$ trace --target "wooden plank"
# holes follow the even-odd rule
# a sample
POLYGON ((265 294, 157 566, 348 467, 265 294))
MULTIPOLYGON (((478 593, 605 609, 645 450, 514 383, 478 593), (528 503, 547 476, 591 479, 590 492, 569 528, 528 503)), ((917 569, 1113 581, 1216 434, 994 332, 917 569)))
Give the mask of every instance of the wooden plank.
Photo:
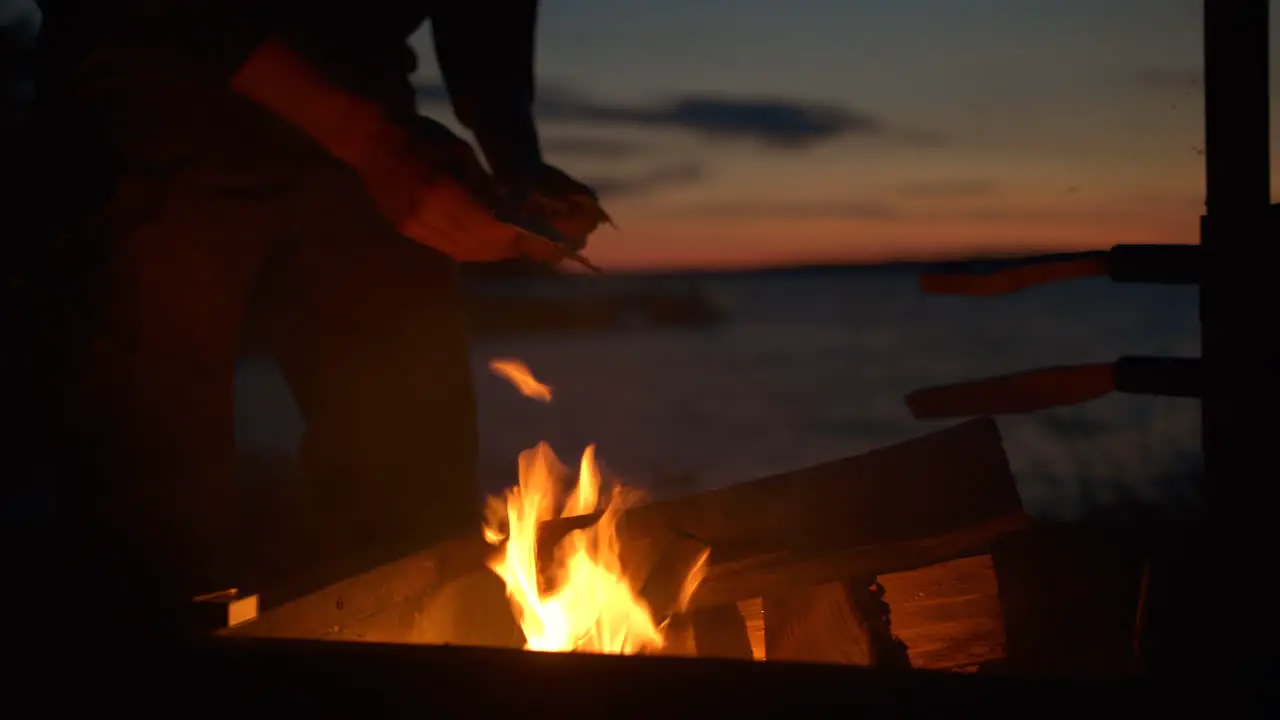
MULTIPOLYGON (((900 444, 851 458, 720 490, 635 508, 626 514, 620 530, 625 546, 647 540, 662 548, 681 546, 673 538, 712 546, 711 565, 693 600, 692 609, 728 605, 795 587, 925 566, 963 554, 980 551, 995 536, 1026 521, 994 421, 978 419, 900 444)), ((399 614, 390 627, 414 626, 403 619, 448 583, 477 570, 489 549, 479 537, 445 543, 341 580, 274 609, 265 591, 262 617, 238 630, 241 634, 278 637, 359 636, 383 612, 399 614)), ((585 523, 580 517, 551 522, 541 541, 548 542, 585 523)), ((658 596, 670 596, 670 584, 655 583, 651 590, 658 596)))
POLYGON ((1007 654, 1005 633, 997 580, 991 556, 986 554, 955 560, 920 569, 882 575, 878 579, 885 591, 884 599, 891 607, 890 630, 905 644, 913 668, 957 671, 1005 658, 1007 654))
POLYGON ((790 588, 811 586, 850 577, 867 577, 919 568, 967 555, 982 553, 1001 535, 1028 527, 1029 519, 1023 512, 1018 511, 981 524, 942 536, 920 540, 837 549, 802 552, 781 552, 722 563, 713 562, 693 598, 692 607, 719 604, 784 592, 790 588))
MULTIPOLYGON (((695 606, 723 604, 761 596, 782 589, 923 566, 982 549, 994 536, 1026 522, 996 424, 988 418, 979 418, 918 438, 858 456, 739 485, 637 507, 624 514, 618 531, 625 543, 672 535, 694 538, 712 548, 710 571, 694 599, 695 606)), ((542 542, 553 542, 565 533, 594 521, 593 515, 544 523, 542 542)))
MULTIPOLYGON (((692 537, 714 548, 715 562, 787 549, 836 545, 849 547, 938 536, 1021 509, 1021 503, 996 424, 990 418, 978 418, 926 435, 853 457, 737 485, 636 507, 624 514, 618 530, 625 540, 673 533, 692 537)), ((544 538, 553 542, 572 529, 595 521, 593 515, 551 521, 543 525, 544 538)))

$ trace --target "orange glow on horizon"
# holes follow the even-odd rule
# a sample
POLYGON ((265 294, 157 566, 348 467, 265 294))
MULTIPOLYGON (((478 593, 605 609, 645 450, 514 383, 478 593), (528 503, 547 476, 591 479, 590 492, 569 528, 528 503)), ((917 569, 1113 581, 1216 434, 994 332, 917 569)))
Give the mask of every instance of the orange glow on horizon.
POLYGON ((663 208, 646 208, 643 218, 634 206, 619 220, 620 230, 601 232, 594 236, 589 249, 593 260, 607 270, 734 269, 774 265, 836 263, 866 263, 939 260, 992 255, 1009 256, 1104 249, 1119 244, 1184 244, 1198 242, 1199 206, 1181 207, 1175 211, 1110 217, 1081 212, 1078 218, 1057 217, 1055 213, 1007 221, 918 219, 872 221, 831 218, 726 218, 678 217, 664 214, 663 208))

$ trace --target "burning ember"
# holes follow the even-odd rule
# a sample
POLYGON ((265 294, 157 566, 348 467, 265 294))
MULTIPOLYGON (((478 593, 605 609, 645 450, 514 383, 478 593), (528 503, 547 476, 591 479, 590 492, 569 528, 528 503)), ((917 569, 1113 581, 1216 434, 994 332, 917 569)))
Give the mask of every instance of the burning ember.
MULTIPOLYGON (((638 491, 615 484, 601 503, 601 475, 595 460, 595 445, 588 446, 582 455, 576 483, 568 493, 561 492, 572 475, 545 442, 520 454, 518 485, 488 500, 483 528, 487 542, 500 548, 487 564, 504 581, 514 614, 526 637, 526 650, 634 654, 659 650, 664 646, 666 621, 659 622, 625 570, 617 529, 621 514, 644 499, 638 491), (550 553, 539 553, 538 525, 553 518, 586 515, 601 512, 595 524, 569 532, 550 553), (539 569, 540 554, 545 564, 539 569)), ((537 381, 522 361, 492 360, 490 369, 514 384, 526 396, 550 403, 551 389, 537 381)), ((684 581, 675 611, 684 609, 705 572, 705 553, 684 581)))
POLYGON ((525 396, 546 403, 550 403, 552 396, 551 388, 542 383, 535 378, 525 363, 517 359, 492 359, 489 364, 489 369, 495 374, 509 381, 525 396))

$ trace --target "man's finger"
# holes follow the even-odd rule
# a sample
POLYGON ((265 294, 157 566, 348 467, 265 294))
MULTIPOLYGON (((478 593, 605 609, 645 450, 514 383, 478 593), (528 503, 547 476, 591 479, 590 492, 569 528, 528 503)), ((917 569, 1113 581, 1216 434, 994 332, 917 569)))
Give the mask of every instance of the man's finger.
POLYGON ((590 195, 580 194, 568 196, 565 200, 569 203, 577 207, 582 211, 587 213, 597 218, 602 222, 610 221, 608 214, 604 211, 598 198, 590 195))
POLYGON ((520 255, 540 263, 552 265, 557 264, 564 258, 564 250, 555 243, 549 240, 527 232, 520 232, 516 241, 516 249, 520 255))

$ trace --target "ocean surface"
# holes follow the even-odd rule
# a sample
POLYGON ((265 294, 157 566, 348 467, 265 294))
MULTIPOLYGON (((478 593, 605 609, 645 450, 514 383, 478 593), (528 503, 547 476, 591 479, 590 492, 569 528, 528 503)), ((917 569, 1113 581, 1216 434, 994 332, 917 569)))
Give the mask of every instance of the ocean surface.
MULTIPOLYGON (((607 282, 642 289, 695 289, 708 295, 729 317, 713 327, 643 329, 480 338, 475 342, 473 362, 479 403, 484 481, 491 491, 515 482, 518 452, 545 439, 571 465, 589 442, 610 474, 660 496, 709 489, 849 456, 926 433, 956 421, 923 422, 912 419, 901 398, 918 387, 1045 366, 1108 361, 1124 354, 1198 356, 1199 336, 1195 289, 1119 285, 1093 279, 1043 287, 1000 298, 965 298, 922 295, 912 272, 901 268, 861 269, 615 279, 607 282), (549 406, 525 398, 486 369, 491 357, 521 358, 555 393, 549 406)), ((1039 517, 1072 517, 1132 500, 1175 512, 1192 502, 1192 479, 1199 466, 1199 404, 1189 400, 1114 395, 1076 406, 998 420, 1026 508, 1039 517)), ((238 377, 238 440, 244 453, 288 452, 303 429, 285 386, 269 359, 245 358, 238 377)))

